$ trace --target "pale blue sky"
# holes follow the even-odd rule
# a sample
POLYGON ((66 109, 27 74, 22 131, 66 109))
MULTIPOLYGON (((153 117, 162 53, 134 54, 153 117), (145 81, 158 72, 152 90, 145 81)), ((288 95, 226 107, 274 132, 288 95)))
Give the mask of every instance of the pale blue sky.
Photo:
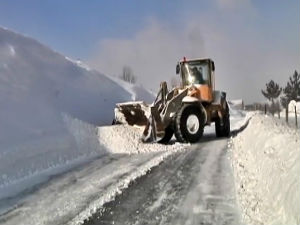
MULTIPOLYGON (((153 0, 149 1, 133 0, 120 0, 100 1, 92 0, 88 1, 80 0, 28 0, 24 1, 16 0, 8 0, 0 2, 0 25, 28 35, 35 38, 57 50, 63 53, 76 58, 87 58, 90 52, 101 39, 116 38, 130 38, 145 25, 149 18, 153 18, 167 23, 175 28, 180 29, 181 22, 187 19, 187 14, 201 14, 209 12, 213 15, 220 18, 219 25, 230 26, 230 18, 227 17, 225 21, 217 7, 215 1, 209 0, 203 1, 195 0, 191 1, 173 0, 153 0)), ((252 21, 254 27, 258 30, 269 30, 271 38, 275 35, 281 35, 285 31, 289 32, 291 37, 299 38, 299 20, 300 5, 298 0, 290 0, 286 1, 280 0, 256 0, 251 2, 259 14, 262 18, 252 21)), ((229 0, 226 2, 233 2, 235 1, 229 0)))
MULTIPOLYGON (((76 57, 81 57, 85 58, 98 41, 104 38, 118 38, 131 37, 136 32, 144 26, 148 18, 155 18, 163 20, 175 26, 180 22, 180 16, 199 5, 196 0, 184 5, 182 1, 177 0, 163 1, 156 0, 150 1, 132 0, 128 1, 124 0, 100 1, 68 0, 28 0, 24 1, 16 0, 8 0, 6 1, 1 1, 0 10, 0 25, 4 26, 19 32, 24 33, 37 39, 66 54, 76 57)), ((200 10, 204 10, 204 5, 209 5, 206 2, 200 10)))

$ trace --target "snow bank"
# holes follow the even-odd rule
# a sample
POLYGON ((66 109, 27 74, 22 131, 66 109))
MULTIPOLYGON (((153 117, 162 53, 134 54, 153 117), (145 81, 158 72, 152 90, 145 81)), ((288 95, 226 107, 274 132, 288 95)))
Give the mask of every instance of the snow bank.
POLYGON ((285 125, 285 123, 272 117, 261 115, 254 115, 246 129, 231 141, 231 150, 232 160, 236 181, 236 189, 238 197, 243 213, 243 219, 246 224, 300 224, 300 218, 299 214, 300 210, 300 179, 299 175, 300 167, 300 161, 299 132, 285 125))
POLYGON ((84 161, 93 156, 98 156, 106 153, 105 149, 100 146, 98 142, 96 125, 110 125, 114 116, 113 110, 116 103, 134 100, 145 97, 151 98, 151 94, 138 85, 123 84, 120 80, 113 80, 102 74, 85 66, 82 62, 74 61, 65 57, 34 40, 6 29, 0 28, 0 103, 1 107, 0 118, 0 198, 6 195, 18 185, 18 190, 25 189, 30 185, 47 178, 50 171, 57 171, 61 168, 69 167, 74 162, 84 161))
POLYGON ((110 77, 111 79, 121 85, 127 92, 131 94, 131 99, 134 101, 142 101, 148 104, 150 104, 155 100, 156 94, 152 93, 148 90, 147 90, 140 84, 131 84, 120 79, 115 77, 110 77))
POLYGON ((117 125, 113 126, 108 126, 98 127, 98 137, 101 144, 108 152, 113 153, 118 153, 131 154, 151 152, 164 151, 174 151, 178 148, 182 148, 191 145, 189 144, 181 144, 177 142, 170 144, 166 145, 155 143, 142 143, 141 138, 143 129, 136 127, 125 125, 117 125))
POLYGON ((18 144, 1 151, 0 152, 0 169, 1 173, 0 178, 0 199, 14 195, 19 192, 46 180, 51 176, 58 173, 61 173, 75 166, 83 163, 91 159, 108 153, 104 147, 100 145, 97 136, 97 130, 95 126, 86 123, 77 119, 74 119, 64 113, 62 121, 64 128, 70 132, 66 133, 58 133, 57 136, 51 136, 18 144))

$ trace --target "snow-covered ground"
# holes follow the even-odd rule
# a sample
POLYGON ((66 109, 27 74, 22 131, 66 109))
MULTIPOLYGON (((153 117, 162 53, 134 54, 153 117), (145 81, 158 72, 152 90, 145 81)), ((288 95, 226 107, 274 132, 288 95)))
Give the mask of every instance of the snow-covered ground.
POLYGON ((127 188, 130 182, 143 175, 150 169, 157 165, 169 155, 183 149, 176 147, 170 147, 168 151, 157 151, 153 153, 129 155, 119 154, 107 155, 94 160, 83 166, 75 168, 70 172, 60 176, 52 178, 49 182, 23 197, 6 199, 6 204, 10 204, 10 209, 0 217, 0 224, 9 224, 11 225, 22 224, 26 225, 31 224, 76 224, 81 223, 90 216, 105 203, 110 201, 125 188, 127 188))
MULTIPOLYGON (((132 127, 116 126, 97 126, 110 124, 113 118, 113 109, 118 102, 141 100, 151 102, 154 96, 140 85, 131 85, 115 78, 111 78, 89 68, 81 62, 70 59, 54 51, 34 40, 6 29, 0 28, 0 102, 1 106, 0 119, 0 212, 5 213, 4 218, 11 213, 21 215, 15 219, 25 222, 27 217, 34 221, 38 219, 49 221, 48 217, 43 213, 50 213, 51 217, 73 213, 77 213, 81 210, 74 210, 95 192, 100 193, 108 200, 117 193, 131 181, 162 161, 166 156, 187 147, 176 142, 171 145, 143 144, 139 141, 141 130, 132 127), (61 192, 59 184, 49 185, 54 194, 46 197, 50 193, 40 187, 41 182, 48 185, 59 174, 78 168, 93 161, 98 167, 94 169, 98 171, 89 175, 86 171, 75 173, 77 189, 73 187, 61 192), (85 192, 84 187, 79 184, 82 177, 83 182, 91 181, 90 189, 85 192), (108 179, 109 183, 117 182, 113 189, 106 190, 106 183, 102 179, 108 179), (87 194, 77 198, 66 196, 74 189, 73 195, 77 195, 80 191, 87 194), (58 196, 62 199, 55 204, 48 206, 58 196), (17 208, 25 202, 29 203, 29 207, 17 208), (60 209, 61 202, 65 202, 64 209, 60 209), (100 180, 96 185, 92 180, 100 180), (125 155, 117 157, 116 153, 125 155), (107 165, 106 161, 112 162, 107 165), (34 195, 29 194, 34 191, 34 195)), ((66 177, 66 182, 76 182, 71 179, 66 177)), ((61 186, 65 185, 63 180, 61 186)))
POLYGON ((123 125, 118 125, 114 126, 108 126, 98 127, 98 136, 101 143, 105 148, 109 152, 113 154, 118 153, 135 154, 140 153, 144 153, 156 151, 166 151, 171 150, 177 147, 188 146, 190 144, 181 144, 177 142, 171 143, 171 145, 164 145, 156 143, 142 143, 141 138, 143 129, 136 127, 129 126, 123 125))
MULTIPOLYGON (((295 128, 296 126, 296 115, 297 115, 297 128, 300 129, 300 108, 297 108, 297 114, 295 115, 294 109, 293 108, 288 111, 288 124, 290 127, 295 128)), ((286 112, 284 108, 280 113, 280 119, 284 121, 286 120, 286 112)), ((278 117, 278 115, 275 115, 275 117, 278 117)))
MULTIPOLYGON (((0 210, 1 208, 0 224, 67 224, 79 224, 89 217, 105 203, 113 200, 116 195, 122 192, 123 189, 127 188, 130 182, 143 175, 152 168, 160 163, 167 157, 180 151, 187 151, 190 145, 186 144, 173 143, 169 145, 153 144, 145 144, 141 143, 140 138, 142 130, 134 127, 128 127, 121 125, 111 126, 95 127, 82 121, 65 116, 64 120, 70 130, 73 134, 79 146, 83 148, 95 158, 88 159, 85 157, 87 163, 83 164, 75 164, 71 171, 58 176, 52 176, 58 172, 51 168, 44 178, 50 179, 42 185, 38 185, 33 189, 29 189, 21 194, 0 200, 0 210), (101 152, 105 151, 105 154, 97 154, 97 150, 101 152)), ((244 116, 237 117, 233 116, 232 126, 238 127, 234 124, 238 122, 242 127, 246 121, 244 116)), ((3 194, 5 189, 10 195, 9 189, 18 186, 18 183, 13 183, 2 189, 3 194)), ((206 135, 214 135, 214 131, 211 126, 204 130, 206 135)))
POLYGON ((89 68, 79 61, 74 61, 54 51, 34 40, 6 29, 0 28, 0 128, 0 199, 17 193, 31 186, 48 179, 52 175, 62 172, 96 157, 107 154, 106 149, 100 146, 97 139, 96 125, 110 125, 113 119, 113 110, 116 103, 125 101, 138 100, 150 101, 155 97, 141 86, 128 84, 117 79, 112 79, 96 71, 89 68))
MULTIPOLYGON (((119 126, 109 126, 113 118, 113 109, 118 102, 143 100, 149 103, 155 97, 140 85, 132 85, 114 78, 110 78, 89 68, 81 62, 67 58, 32 39, 2 28, 0 28, 0 179, 0 224, 51 224, 80 223, 106 202, 110 201, 133 181, 160 163, 167 157, 179 151, 185 151, 189 145, 173 142, 169 145, 151 144, 143 144, 140 140, 142 130, 135 127, 119 126)), ((237 191, 244 214, 244 221, 250 224, 299 224, 299 179, 296 173, 300 171, 299 161, 299 132, 280 121, 268 116, 256 115, 235 109, 236 102, 232 101, 230 107, 231 130, 235 132, 241 131, 250 119, 249 127, 231 141, 233 165, 237 183, 237 191)), ((205 128, 205 132, 214 137, 214 125, 205 128)))
MULTIPOLYGON (((71 224, 76 223, 80 223, 87 218, 106 202, 110 201, 127 186, 133 180, 143 175, 153 167, 159 164, 168 156, 184 149, 190 144, 183 144, 175 143, 171 145, 151 144, 143 144, 140 139, 142 131, 140 128, 130 127, 121 125, 111 126, 96 127, 92 125, 65 115, 64 120, 68 128, 73 135, 79 148, 82 148, 85 153, 83 157, 76 161, 67 162, 63 167, 50 167, 46 170, 20 180, 8 182, 0 187, 0 224, 53 224, 70 222, 71 224), (70 169, 73 168, 71 172, 58 176, 54 176, 70 169), (45 182, 44 186, 39 185, 34 188, 31 186, 41 182, 45 182), (16 191, 20 191, 24 189, 26 187, 28 189, 15 196, 16 191)), ((8 170, 12 168, 7 164, 3 164, 3 170, 8 170)), ((8 175, 5 177, 9 178, 12 176, 8 175)))
POLYGON ((247 224, 270 224, 274 225, 287 224, 291 225, 296 224, 300 224, 300 179, 299 175, 300 167, 300 157, 299 132, 294 128, 287 126, 283 119, 280 120, 271 116, 256 114, 251 119, 247 128, 230 142, 231 148, 232 163, 235 176, 237 197, 243 213, 243 221, 247 224))

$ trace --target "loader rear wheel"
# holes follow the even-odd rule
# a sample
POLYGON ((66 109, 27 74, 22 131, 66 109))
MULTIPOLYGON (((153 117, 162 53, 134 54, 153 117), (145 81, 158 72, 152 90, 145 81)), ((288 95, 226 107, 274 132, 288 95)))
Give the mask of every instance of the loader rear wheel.
POLYGON ((165 130, 165 134, 163 138, 162 139, 158 141, 158 143, 165 144, 169 143, 169 142, 171 139, 174 133, 174 130, 172 125, 169 125, 165 130))
POLYGON ((184 105, 179 111, 176 118, 175 127, 175 133, 176 139, 180 142, 187 142, 194 143, 196 142, 202 137, 204 128, 204 117, 203 113, 199 107, 195 105, 184 105))

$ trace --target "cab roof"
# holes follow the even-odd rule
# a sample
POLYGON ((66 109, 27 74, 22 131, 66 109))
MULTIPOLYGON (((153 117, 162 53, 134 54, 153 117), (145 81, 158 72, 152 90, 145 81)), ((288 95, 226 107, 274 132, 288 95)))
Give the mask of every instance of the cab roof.
POLYGON ((183 63, 184 62, 199 61, 212 61, 213 63, 213 60, 209 58, 199 58, 187 59, 185 56, 183 59, 178 62, 183 63))

